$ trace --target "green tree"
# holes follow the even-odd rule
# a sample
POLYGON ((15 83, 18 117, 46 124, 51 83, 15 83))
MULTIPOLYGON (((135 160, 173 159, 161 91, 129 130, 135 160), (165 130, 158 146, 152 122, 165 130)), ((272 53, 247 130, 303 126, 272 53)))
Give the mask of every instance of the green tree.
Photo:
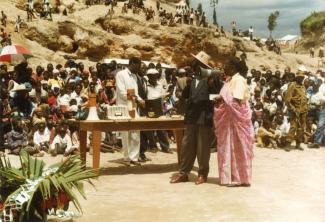
POLYGON ((190 0, 186 0, 186 3, 189 8, 190 6, 190 0))
POLYGON ((199 13, 200 14, 204 13, 203 12, 203 10, 202 3, 199 3, 197 9, 197 10, 199 13))
POLYGON ((213 9, 213 23, 214 25, 218 25, 217 18, 216 8, 218 4, 219 0, 210 0, 210 4, 213 9))
POLYGON ((277 20, 280 14, 279 11, 274 11, 276 12, 271 13, 269 17, 268 18, 268 28, 270 32, 270 38, 272 38, 272 33, 277 25, 277 20))

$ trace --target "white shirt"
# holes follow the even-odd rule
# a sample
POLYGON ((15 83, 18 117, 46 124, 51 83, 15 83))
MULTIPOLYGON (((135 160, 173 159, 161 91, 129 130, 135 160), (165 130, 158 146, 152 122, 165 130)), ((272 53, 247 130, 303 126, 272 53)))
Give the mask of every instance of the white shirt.
POLYGON ((253 33, 253 28, 249 28, 249 33, 253 33))
POLYGON ((67 144, 66 152, 68 152, 72 149, 73 149, 72 145, 72 141, 70 136, 69 136, 67 132, 66 135, 62 138, 59 134, 55 136, 55 137, 51 145, 50 144, 50 149, 54 150, 55 148, 55 144, 67 144))
POLYGON ((317 94, 318 94, 319 101, 320 103, 324 103, 325 101, 325 83, 323 83, 319 88, 319 90, 317 94))
POLYGON ((136 97, 139 99, 137 100, 142 100, 140 96, 138 95, 138 91, 137 78, 135 74, 132 74, 128 68, 118 72, 116 75, 115 80, 116 78, 116 95, 117 93, 116 104, 119 105, 127 105, 127 90, 130 89, 134 89, 136 97))
POLYGON ((33 139, 34 144, 39 145, 42 143, 47 142, 49 142, 50 137, 50 133, 48 129, 46 128, 42 134, 38 129, 34 134, 33 139))
POLYGON ((63 94, 65 95, 59 97, 57 102, 58 102, 59 107, 60 105, 65 106, 69 106, 69 103, 71 99, 71 96, 67 94, 63 94))
POLYGON ((164 90, 161 84, 159 83, 158 82, 156 86, 148 85, 147 88, 147 98, 148 100, 152 100, 160 98, 162 98, 164 94, 164 90))
POLYGON ((80 95, 79 95, 75 92, 74 91, 71 95, 71 99, 75 99, 77 101, 77 105, 80 105, 82 101, 82 99, 80 95))

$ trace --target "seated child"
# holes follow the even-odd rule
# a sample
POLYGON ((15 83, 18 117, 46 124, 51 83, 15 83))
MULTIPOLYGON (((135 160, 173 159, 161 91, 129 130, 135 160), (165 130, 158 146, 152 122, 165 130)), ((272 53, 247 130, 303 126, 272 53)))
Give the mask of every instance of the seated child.
POLYGON ((52 156, 56 156, 58 154, 63 154, 66 156, 67 156, 74 153, 73 152, 78 148, 74 146, 73 147, 71 138, 67 130, 66 126, 63 125, 59 126, 57 130, 57 134, 54 139, 51 145, 50 146, 50 150, 49 150, 52 155, 52 156))
POLYGON ((313 143, 314 139, 314 133, 316 132, 317 126, 313 121, 313 118, 311 117, 309 117, 307 121, 305 133, 304 131, 304 142, 305 144, 312 143, 313 143))
POLYGON ((38 124, 38 129, 34 134, 33 138, 33 142, 35 146, 38 150, 46 151, 47 152, 49 148, 50 132, 46 126, 44 122, 38 124))
POLYGON ((287 121, 285 119, 283 115, 283 114, 278 113, 280 114, 276 115, 275 120, 274 119, 276 126, 275 134, 277 138, 277 143, 278 147, 282 147, 282 148, 287 146, 287 135, 290 129, 290 123, 287 121))
POLYGON ((39 150, 30 143, 28 141, 28 136, 27 132, 23 129, 23 125, 22 121, 16 120, 17 121, 13 121, 13 128, 8 134, 7 132, 8 147, 10 151, 10 153, 17 155, 19 155, 20 151, 23 149, 27 151, 30 155, 38 156, 42 156, 45 154, 41 152, 39 152, 39 150))
POLYGON ((277 148, 276 141, 275 142, 276 137, 273 131, 272 132, 270 121, 266 119, 264 119, 261 127, 258 129, 257 134, 257 147, 270 147, 277 148))

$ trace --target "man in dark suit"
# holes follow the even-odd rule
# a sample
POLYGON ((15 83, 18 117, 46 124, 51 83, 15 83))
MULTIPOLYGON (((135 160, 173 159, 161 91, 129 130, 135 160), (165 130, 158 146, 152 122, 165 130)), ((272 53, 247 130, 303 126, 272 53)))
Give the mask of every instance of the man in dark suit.
POLYGON ((193 55, 195 59, 192 64, 192 67, 195 72, 195 77, 185 88, 183 92, 183 97, 187 99, 187 105, 185 113, 185 126, 186 124, 184 135, 182 142, 182 148, 180 158, 180 165, 179 174, 169 182, 173 183, 188 182, 188 175, 192 169, 197 156, 199 166, 197 184, 206 183, 209 171, 210 147, 212 137, 213 117, 213 102, 209 100, 209 94, 219 94, 223 84, 218 75, 206 76, 204 74, 201 70, 201 68, 210 69, 211 67, 207 64, 211 57, 203 52, 201 52, 195 56, 193 55))
MULTIPOLYGON (((145 131, 141 131, 140 134, 140 149, 139 162, 143 162, 150 161, 150 157, 149 159, 145 154, 146 150, 147 151, 150 144, 148 143, 153 140, 153 133, 151 132, 145 131)), ((141 65, 140 73, 137 74, 137 78, 138 92, 139 96, 144 100, 148 99, 147 98, 147 81, 144 77, 146 73, 147 69, 147 67, 143 62, 141 65)), ((146 113, 145 108, 140 106, 139 109, 139 115, 142 116, 146 116, 146 113)))

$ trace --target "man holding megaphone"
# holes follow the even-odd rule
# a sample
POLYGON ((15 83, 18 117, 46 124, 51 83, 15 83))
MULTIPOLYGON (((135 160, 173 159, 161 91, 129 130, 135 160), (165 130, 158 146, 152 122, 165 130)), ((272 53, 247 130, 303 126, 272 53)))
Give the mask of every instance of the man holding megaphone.
POLYGON ((211 68, 209 64, 210 56, 201 50, 197 55, 193 55, 194 59, 191 66, 195 73, 192 80, 187 82, 187 86, 183 89, 182 97, 187 100, 187 106, 185 112, 185 126, 186 124, 184 135, 182 142, 182 146, 180 158, 180 165, 179 174, 169 182, 173 183, 188 182, 188 175, 192 169, 196 158, 198 159, 199 168, 198 173, 198 177, 196 183, 198 185, 207 181, 209 170, 210 150, 210 146, 213 134, 212 135, 213 121, 213 101, 209 101, 209 94, 218 94, 220 91, 223 85, 218 71, 211 68))

